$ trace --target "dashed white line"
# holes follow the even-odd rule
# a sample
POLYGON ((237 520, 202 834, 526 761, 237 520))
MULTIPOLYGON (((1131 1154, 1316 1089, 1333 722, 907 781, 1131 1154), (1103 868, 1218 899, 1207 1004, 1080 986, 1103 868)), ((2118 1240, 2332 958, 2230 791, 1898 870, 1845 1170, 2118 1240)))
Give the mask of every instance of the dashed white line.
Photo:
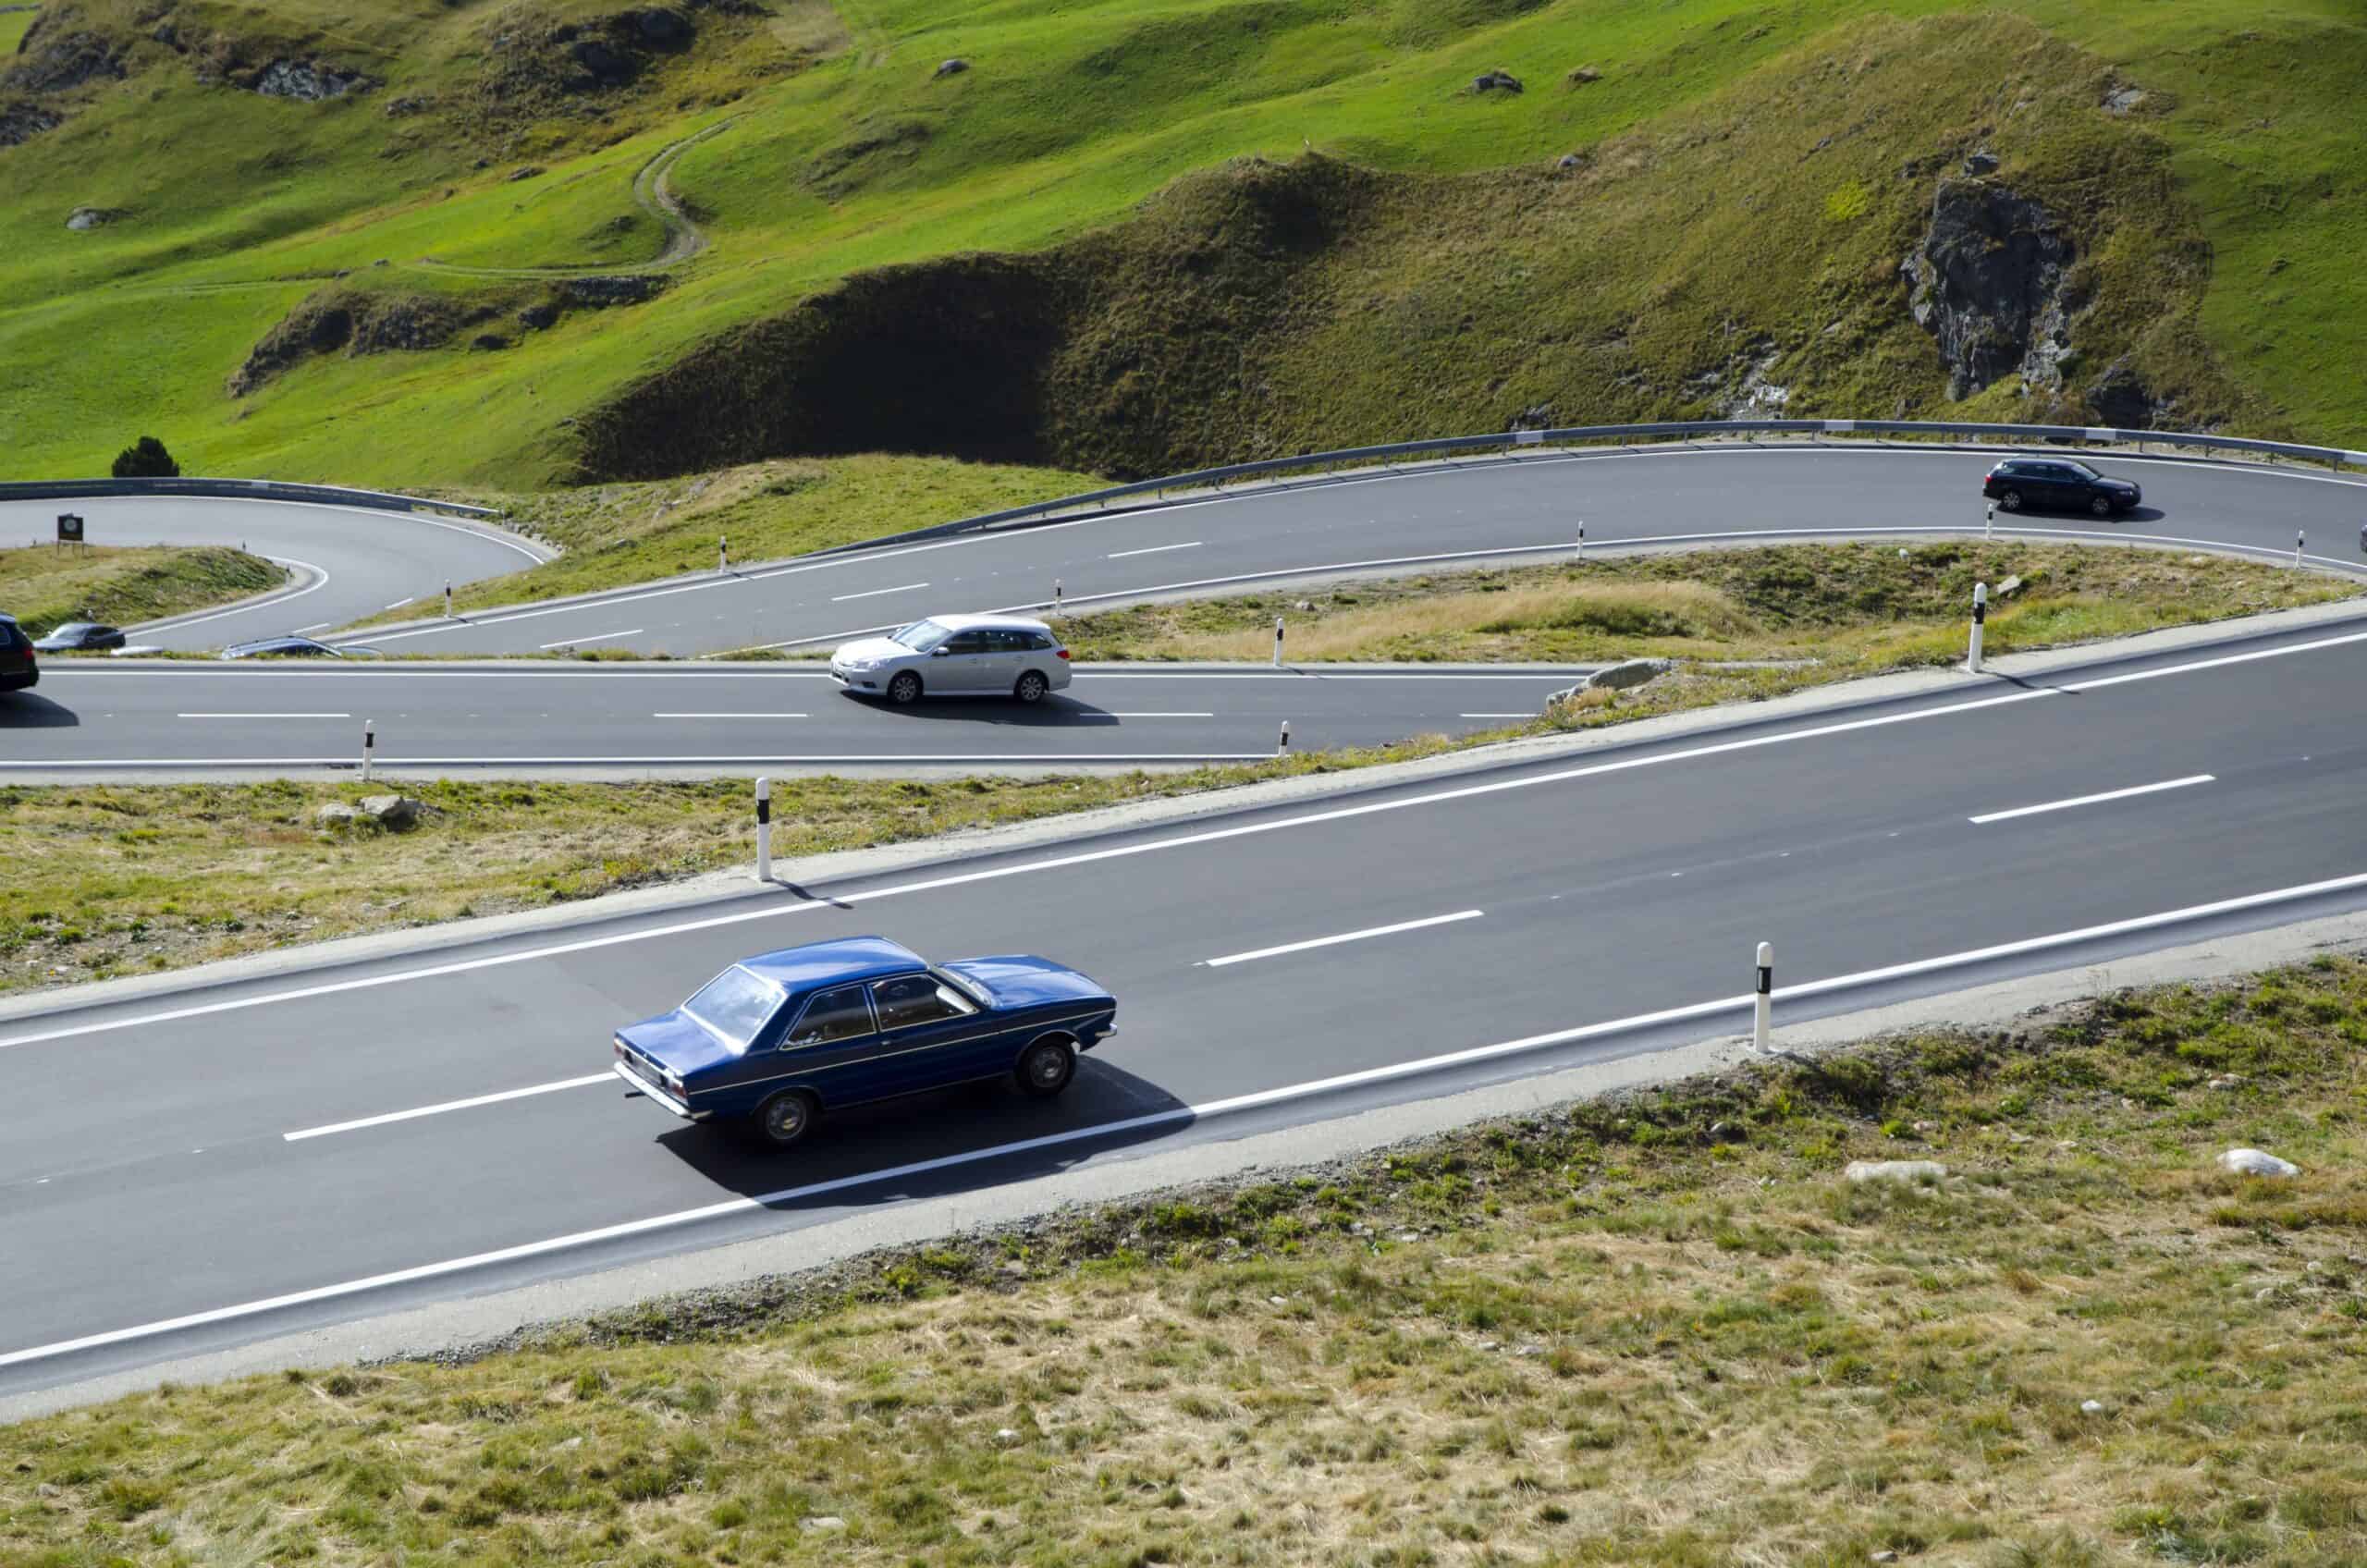
POLYGON ((792 719, 808 717, 808 714, 797 712, 659 712, 652 715, 656 719, 792 719))
POLYGON ((603 640, 627 637, 640 634, 645 629, 628 629, 558 640, 539 645, 545 651, 560 647, 596 643, 603 640))
POLYGON ((401 607, 415 601, 417 595, 410 595, 393 602, 383 606, 384 610, 390 610, 401 607))
POLYGON ((327 629, 336 623, 330 621, 325 621, 297 629, 292 635, 302 635, 327 629))
POLYGON ((1201 961, 1205 967, 1215 968, 1457 923, 1482 917, 1484 911, 1472 909, 1455 913, 1271 947, 1201 961))
POLYGON ((239 720, 261 719, 343 719, 350 718, 350 714, 342 712, 269 713, 256 712, 182 712, 176 716, 183 719, 227 719, 239 720))
POLYGON ((605 1072, 484 1095, 282 1133, 284 1141, 294 1142, 387 1124, 613 1081, 612 1073, 605 1072))
POLYGON ((923 582, 914 583, 871 590, 841 595, 833 596, 830 602, 836 603, 920 590, 930 586, 930 582, 923 582))
POLYGON ((1520 719, 1532 718, 1539 717, 1535 711, 1515 712, 1478 713, 1474 712, 1460 713, 1457 717, 1467 719, 1520 719))
POLYGON ((1972 824, 1982 825, 2182 789, 2215 781, 2215 775, 2202 774, 2160 782, 1974 815, 1967 819, 1972 824))
POLYGON ((1105 557, 1109 559, 1119 559, 1152 554, 1200 547, 1204 542, 1195 541, 1110 553, 1105 557))
POLYGON ((1196 718, 1213 718, 1213 712, 1186 712, 1181 711, 1159 712, 1136 711, 1133 712, 1111 712, 1109 717, 1123 719, 1196 718))

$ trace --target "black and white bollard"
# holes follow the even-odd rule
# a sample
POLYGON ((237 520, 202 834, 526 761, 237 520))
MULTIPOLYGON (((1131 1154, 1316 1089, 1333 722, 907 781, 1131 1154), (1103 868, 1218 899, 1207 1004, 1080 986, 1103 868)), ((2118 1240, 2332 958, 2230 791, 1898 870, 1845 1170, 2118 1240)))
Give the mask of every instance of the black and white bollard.
POLYGON ((1274 627, 1274 638, 1272 662, 1274 668, 1281 668, 1283 662, 1284 627, 1283 617, 1277 616, 1274 627))
POLYGON ((758 777, 754 782, 754 792, 757 855, 755 879, 768 885, 771 881, 771 784, 768 777, 758 777))
POLYGON ((1984 539, 1993 539, 1993 531, 1995 512, 1995 503, 1992 501, 1986 504, 1984 529, 1984 539))
POLYGON ((1053 614, 1057 617, 1062 613, 1063 602, 1063 588, 1061 580, 1056 578, 1054 587, 1053 614))
POLYGON ((1974 589, 1972 615, 1967 668, 1972 673, 1982 672, 1983 638, 1988 594, 1986 582, 1977 582, 1974 589))
POLYGON ((1584 523, 1581 521, 1577 527, 1575 552, 1576 557, 1583 559, 1585 550, 1586 532, 1584 523))
POLYGON ((1281 725, 1277 756, 1286 757, 1290 751, 1290 723, 1286 718, 1281 725))
POLYGON ((727 573, 729 570, 728 559, 728 535, 718 535, 718 573, 727 573))
POLYGON ((1772 943, 1761 941, 1756 949, 1756 986, 1754 1000, 1753 1047, 1756 1054, 1765 1056, 1771 1053, 1772 949, 1772 943))
POLYGON ((2305 534, 2300 531, 2297 531, 2297 538, 2294 560, 2296 567, 2301 567, 2304 563, 2303 556, 2305 540, 2305 534))
POLYGON ((374 720, 365 720, 362 746, 361 778, 365 782, 371 778, 374 760, 374 720))
POLYGON ((448 580, 444 586, 443 594, 444 603, 444 613, 447 619, 452 619, 452 589, 448 580))

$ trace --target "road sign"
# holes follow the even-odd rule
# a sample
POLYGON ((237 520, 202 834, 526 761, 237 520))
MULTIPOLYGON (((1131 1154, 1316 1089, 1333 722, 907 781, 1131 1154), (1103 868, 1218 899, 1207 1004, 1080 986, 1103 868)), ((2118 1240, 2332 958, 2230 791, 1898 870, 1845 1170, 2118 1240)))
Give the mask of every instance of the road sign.
POLYGON ((84 519, 78 514, 59 514, 56 520, 57 540, 61 543, 82 543, 84 539, 84 519))

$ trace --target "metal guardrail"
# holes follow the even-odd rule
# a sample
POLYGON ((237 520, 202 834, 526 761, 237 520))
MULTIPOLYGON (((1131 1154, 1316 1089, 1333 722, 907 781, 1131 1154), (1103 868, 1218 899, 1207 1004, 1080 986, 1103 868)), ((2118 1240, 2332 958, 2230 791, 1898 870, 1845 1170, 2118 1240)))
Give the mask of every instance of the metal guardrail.
POLYGON ((2326 464, 2367 468, 2367 452, 2207 434, 2122 430, 2099 427, 1848 420, 1762 420, 1757 421, 1676 422, 1518 431, 1355 447, 1221 466, 1117 485, 818 551, 828 556, 899 543, 984 531, 1014 523, 1045 521, 1062 513, 1147 495, 1221 485, 1229 480, 1259 477, 1304 469, 1385 463, 1398 458, 1449 456, 1461 452, 1608 443, 1725 435, 1968 436, 2004 442, 2154 445, 2272 455, 2326 464))
POLYGON ((190 479, 109 479, 0 482, 0 500, 61 500, 165 496, 275 500, 401 511, 435 510, 476 519, 495 519, 502 515, 496 509, 430 498, 350 488, 255 480, 193 478, 190 479))

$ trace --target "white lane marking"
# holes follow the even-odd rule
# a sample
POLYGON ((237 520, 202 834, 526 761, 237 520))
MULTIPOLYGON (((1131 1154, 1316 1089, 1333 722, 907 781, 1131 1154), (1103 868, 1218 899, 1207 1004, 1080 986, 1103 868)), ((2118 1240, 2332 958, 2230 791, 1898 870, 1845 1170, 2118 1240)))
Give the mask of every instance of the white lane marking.
MULTIPOLYGON (((1703 1019, 1749 1008, 1757 998, 1747 993, 1508 1040, 1092 1125, 717 1203, 64 1341, 0 1354, 1 1368, 493 1266, 912 1177, 1154 1128, 1190 1122, 1641 1029, 1703 1019)), ((2367 874, 2244 896, 1786 986, 1784 998, 1815 996, 2065 947, 2367 886, 2367 874)))
POLYGON ((1974 815, 1968 819, 1971 824, 1981 825, 2181 789, 2215 781, 2215 775, 2202 774, 2176 779, 1974 815))
POLYGON ((614 1081, 611 1072, 605 1072, 430 1105, 282 1133, 284 1141, 294 1142, 407 1121, 614 1081))
POLYGON ((170 500, 186 506, 190 501, 219 502, 237 507, 285 507, 332 513, 342 522, 357 513, 403 522, 411 522, 469 534, 523 555, 539 565, 557 557, 557 551, 539 551, 488 528, 424 516, 420 513, 371 507, 243 496, 114 496, 97 498, 111 506, 129 502, 170 500))
POLYGON ((565 639, 539 645, 541 649, 546 651, 555 648, 597 643, 604 639, 621 638, 639 634, 645 629, 627 629, 565 639))
POLYGON ((383 606, 384 610, 391 610, 414 602, 418 595, 410 595, 383 606))
POLYGON ((919 590, 931 586, 928 582, 914 583, 860 592, 847 594, 833 596, 830 602, 835 603, 919 590))
POLYGON ((336 623, 325 621, 297 629, 291 635, 301 635, 326 629, 336 623))
POLYGON ((1203 967, 1216 968, 1480 918, 1484 912, 1476 908, 1460 912, 1257 949, 1200 961, 1203 967))
POLYGON ((1123 719, 1194 718, 1211 718, 1215 716, 1211 712, 1197 712, 1170 711, 1164 712, 1133 711, 1129 712, 1110 712, 1109 717, 1123 719))
POLYGON ((176 717, 184 719, 347 719, 351 714, 343 712, 272 713, 256 712, 180 712, 176 717))
POLYGON ((250 613, 284 604, 314 592, 326 585, 330 579, 328 572, 316 565, 288 557, 265 556, 276 564, 298 567, 314 574, 313 581, 290 592, 270 594, 243 605, 237 605, 204 615, 144 623, 127 629, 141 636, 178 631, 237 615, 250 613))
MULTIPOLYGON (((583 756, 381 756, 376 766, 407 767, 504 766, 640 766, 773 765, 781 766, 911 764, 1013 765, 1249 762, 1274 761, 1273 751, 1242 753, 1190 752, 1172 753, 852 753, 708 755, 682 754, 583 756)), ((354 755, 337 756, 118 758, 0 760, 0 770, 32 772, 72 769, 278 766, 355 766, 354 755)))
POLYGON ((257 680, 267 679, 383 680, 467 680, 663 679, 723 682, 734 680, 830 680, 826 668, 789 668, 764 671, 621 668, 621 661, 591 670, 538 663, 526 668, 505 669, 442 669, 392 660, 379 666, 300 668, 240 665, 233 670, 202 660, 138 665, 104 664, 61 666, 55 672, 60 676, 107 674, 196 680, 206 679, 257 680))
POLYGON ((1478 713, 1461 713, 1457 717, 1467 719, 1516 719, 1534 718, 1541 716, 1533 711, 1478 713))
POLYGON ((774 718, 803 718, 810 716, 801 712, 658 712, 652 715, 654 718, 668 719, 753 719, 774 718))
POLYGON ((1200 547, 1204 542, 1195 541, 1110 553, 1105 557, 1112 560, 1153 554, 1200 547))
POLYGON ((0 1049, 157 1023, 519 963, 625 944, 1110 861, 1598 777, 2002 707, 2136 680, 2367 642, 2367 631, 2267 650, 2060 687, 2033 687, 1981 698, 1635 756, 1219 828, 944 876, 854 893, 834 893, 828 902, 801 900, 515 951, 85 1023, 0 1038, 0 1049))

